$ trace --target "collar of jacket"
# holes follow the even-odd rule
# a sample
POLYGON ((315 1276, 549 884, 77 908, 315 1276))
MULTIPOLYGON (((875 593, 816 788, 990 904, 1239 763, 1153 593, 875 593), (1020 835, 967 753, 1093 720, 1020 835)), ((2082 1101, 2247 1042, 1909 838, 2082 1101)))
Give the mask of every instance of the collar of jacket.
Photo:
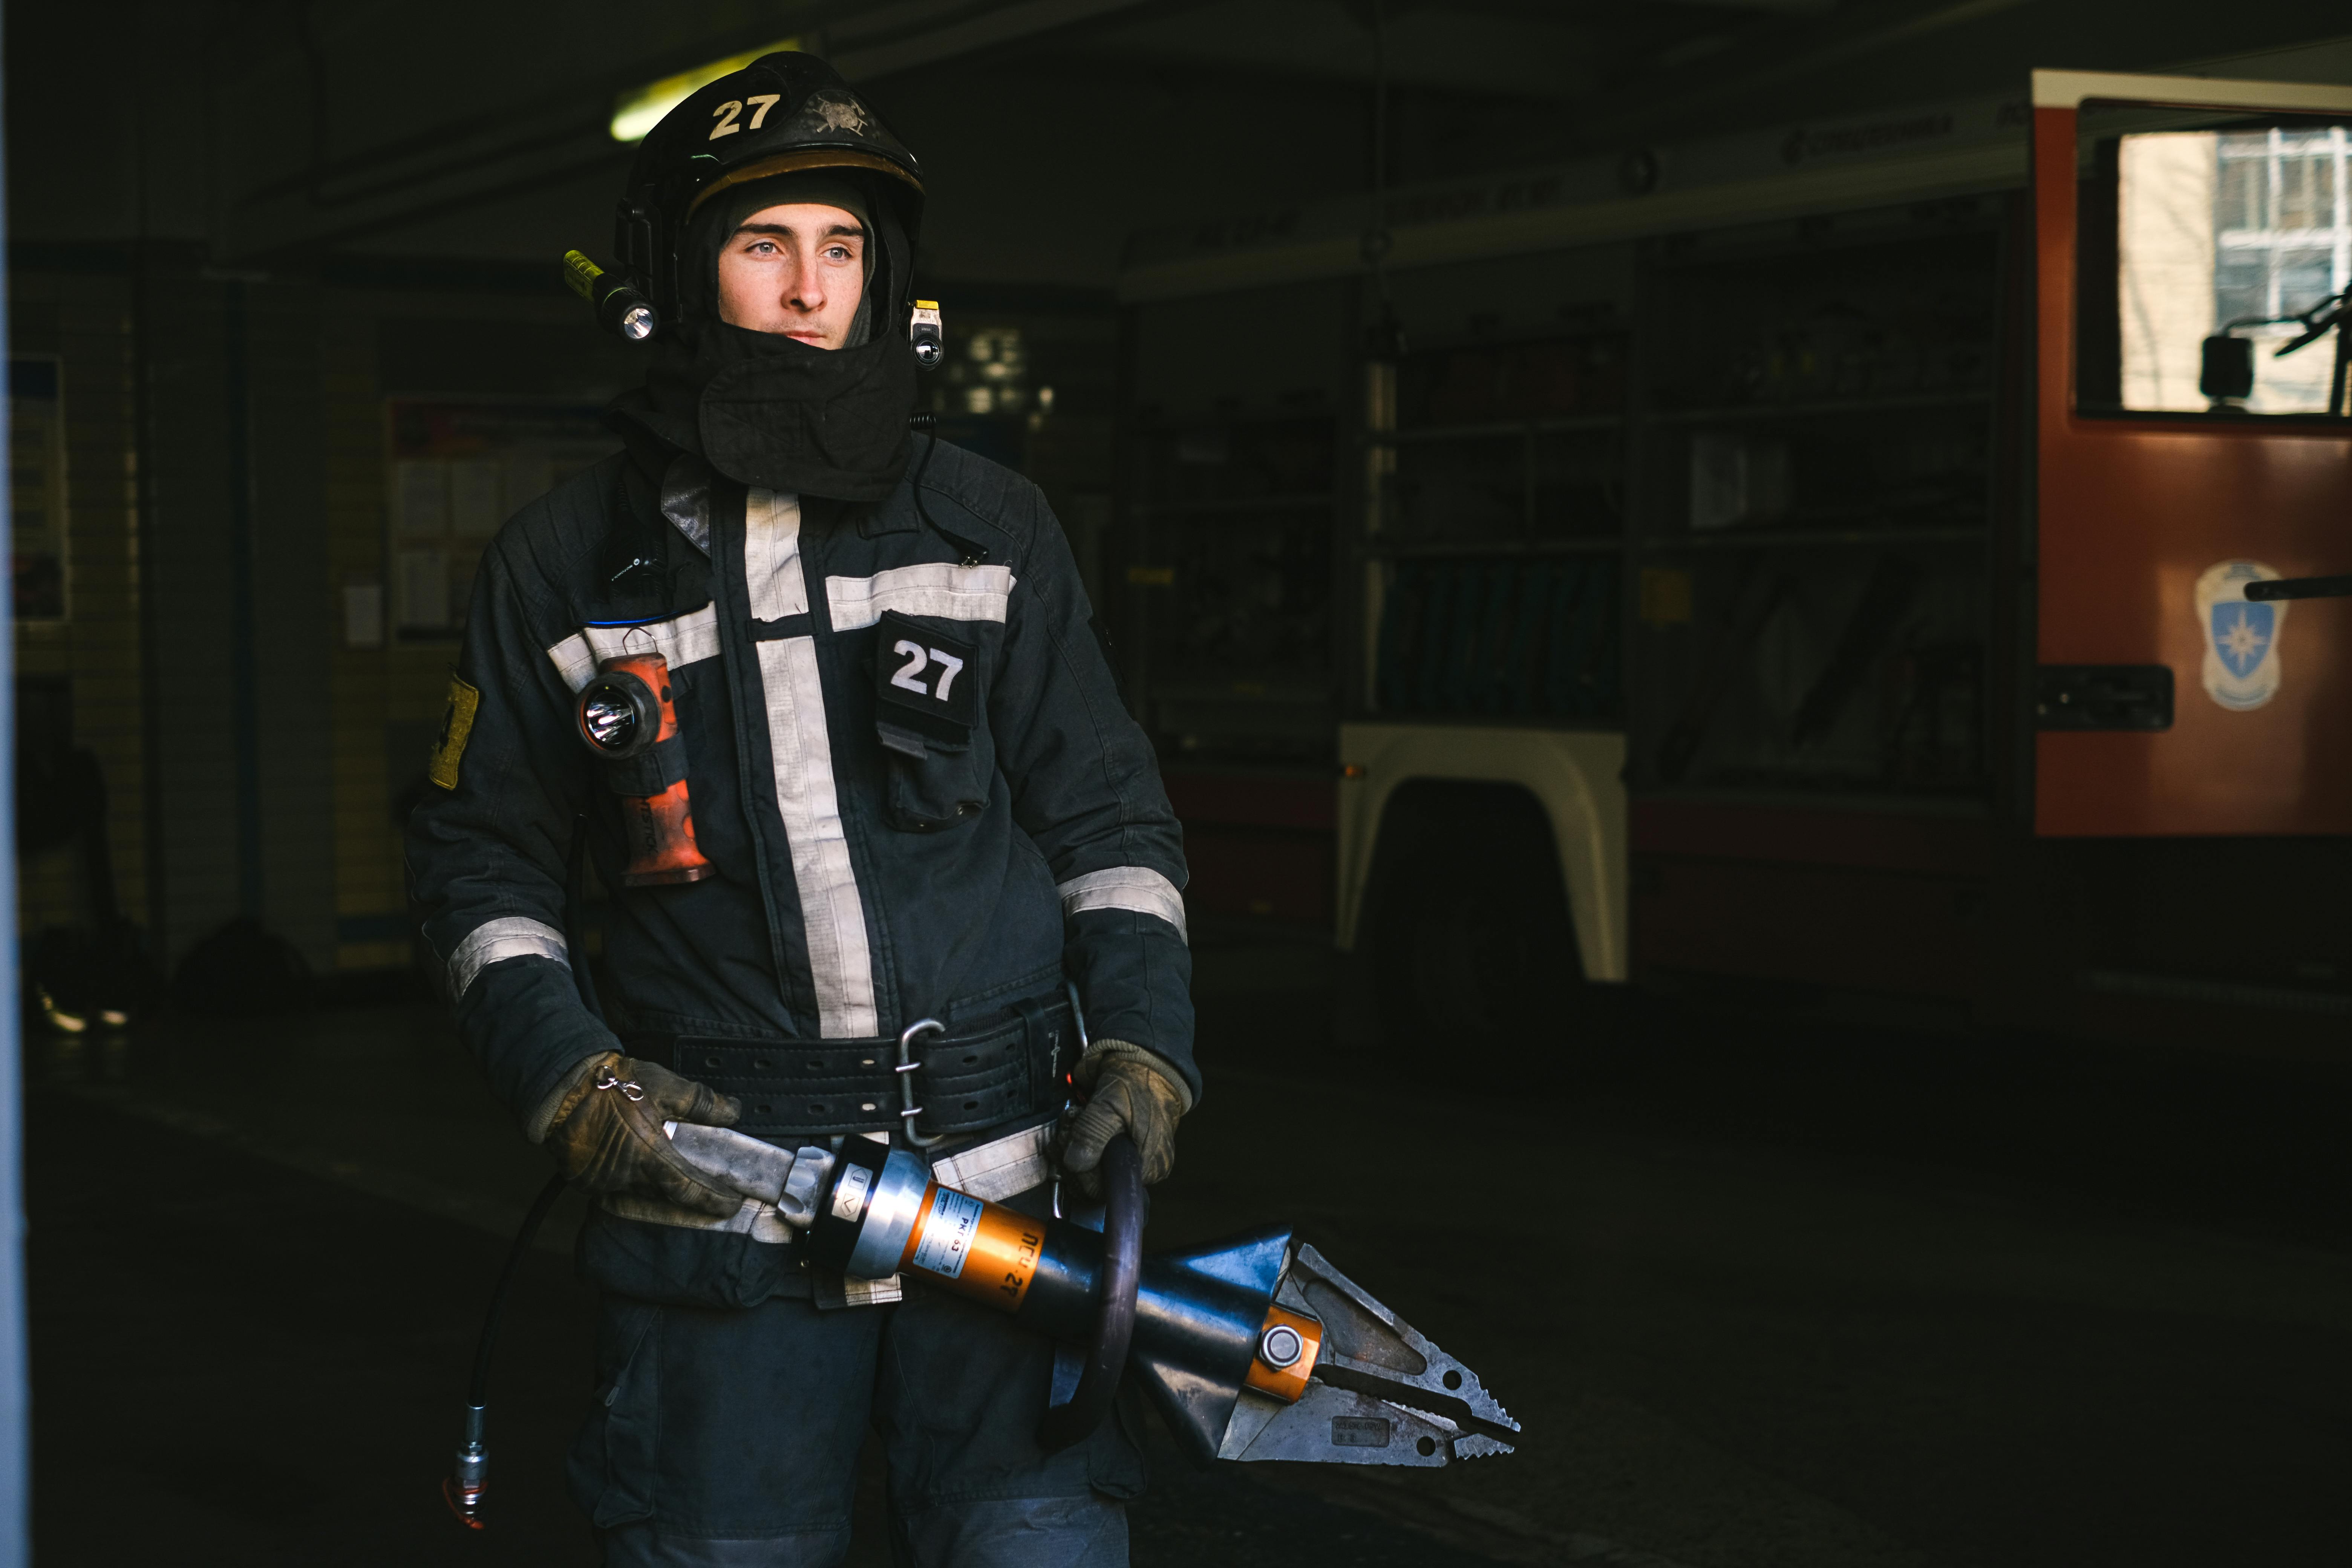
MULTIPOLYGON (((584 619, 613 620, 655 617, 708 601, 711 565, 706 552, 689 548, 690 536, 667 518, 667 496, 656 478, 638 460, 619 463, 608 508, 609 525, 596 552, 591 595, 580 612, 584 619)), ((704 517, 710 491, 706 487, 704 517)))
POLYGON ((690 453, 679 453, 667 463, 661 475, 658 509, 667 521, 706 558, 710 557, 714 476, 707 461, 690 453))

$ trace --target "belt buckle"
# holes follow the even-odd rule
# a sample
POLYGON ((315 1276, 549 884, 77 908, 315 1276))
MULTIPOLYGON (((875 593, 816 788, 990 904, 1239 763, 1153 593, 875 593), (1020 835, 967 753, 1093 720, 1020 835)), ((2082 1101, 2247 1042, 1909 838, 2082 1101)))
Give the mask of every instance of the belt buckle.
POLYGON ((898 1075, 902 1109, 899 1112, 904 1135, 914 1147, 927 1149, 943 1142, 946 1135, 925 1135, 917 1131, 915 1121, 924 1111, 916 1102, 913 1075, 924 1065, 912 1058, 912 1046, 917 1037, 927 1033, 942 1037, 947 1032, 944 1025, 937 1019, 926 1018, 917 1021, 903 1031, 898 1039, 898 1061, 892 1070, 898 1075))

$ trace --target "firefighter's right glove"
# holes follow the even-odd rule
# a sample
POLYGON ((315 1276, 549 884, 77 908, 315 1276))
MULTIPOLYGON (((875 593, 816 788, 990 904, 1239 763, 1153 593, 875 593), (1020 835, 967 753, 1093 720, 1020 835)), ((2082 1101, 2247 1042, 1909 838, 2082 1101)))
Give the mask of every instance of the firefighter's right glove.
POLYGON ((654 1064, 607 1052, 587 1062, 561 1095, 544 1136, 563 1173, 575 1185, 593 1194, 637 1193, 659 1197, 679 1206, 723 1217, 736 1214, 745 1200, 684 1159, 662 1129, 666 1120, 722 1127, 733 1125, 742 1114, 740 1102, 654 1064))
POLYGON ((1077 1066, 1074 1077, 1078 1087, 1089 1091, 1089 1099, 1069 1124, 1060 1161, 1090 1198, 1102 1195, 1098 1167, 1102 1152, 1112 1138, 1125 1131, 1131 1139, 1139 1156, 1142 1180, 1147 1185, 1164 1180, 1172 1171, 1174 1132, 1192 1101, 1188 1085, 1153 1054, 1124 1041, 1097 1041, 1077 1066))

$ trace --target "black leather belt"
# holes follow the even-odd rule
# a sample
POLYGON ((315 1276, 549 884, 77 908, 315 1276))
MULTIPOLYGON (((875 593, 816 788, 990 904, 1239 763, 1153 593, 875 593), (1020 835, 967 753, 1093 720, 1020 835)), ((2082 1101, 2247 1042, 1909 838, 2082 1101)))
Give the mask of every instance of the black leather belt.
POLYGON ((1066 1095, 1064 1078, 1080 1053, 1071 1006, 1067 1000, 1038 998, 1013 1004, 1008 1017, 961 1034, 919 1033, 908 1043, 914 1071, 900 1075, 898 1037, 822 1041, 633 1034, 624 1037, 631 1052, 740 1100, 745 1112, 736 1130, 762 1138, 886 1131, 905 1125, 902 1075, 913 1084, 914 1130, 926 1136, 940 1136, 985 1129, 1034 1112, 1060 1107, 1066 1095))

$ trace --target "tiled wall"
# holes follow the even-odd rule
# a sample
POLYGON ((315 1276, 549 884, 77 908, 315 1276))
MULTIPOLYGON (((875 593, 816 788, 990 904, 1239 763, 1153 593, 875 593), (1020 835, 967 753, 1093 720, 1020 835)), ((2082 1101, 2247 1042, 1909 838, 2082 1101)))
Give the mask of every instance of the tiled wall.
MULTIPOLYGON (((637 369, 622 346, 598 338, 551 279, 544 296, 494 276, 485 287, 330 287, 310 279, 221 275, 184 256, 145 261, 103 256, 17 268, 12 279, 12 353, 59 357, 68 462, 70 618, 17 628, 18 675, 68 683, 74 744, 92 749, 104 770, 118 899, 167 966, 241 910, 256 912, 321 972, 394 968, 411 962, 395 805, 420 776, 457 647, 455 636, 354 647, 346 633, 345 589, 384 584, 386 563, 386 397, 402 395, 601 404, 637 369), (237 658, 239 530, 248 547, 251 659, 237 658), (150 398, 146 484, 140 484, 136 395, 143 364, 150 398), (239 711, 252 715, 252 744, 240 743, 239 711), (241 402, 246 462, 236 461, 241 402)), ((18 891, 23 930, 87 925, 89 914, 82 858, 72 845, 26 860, 18 891)))
MULTIPOLYGON (((117 899, 132 919, 143 918, 147 901, 147 799, 141 701, 140 567, 135 515, 137 475, 133 453, 131 303, 126 277, 64 278, 20 273, 12 278, 11 353, 58 359, 64 425, 70 618, 18 626, 15 644, 18 677, 64 679, 69 692, 74 743, 92 750, 104 773, 117 899)), ((79 850, 69 844, 23 860, 18 890, 20 929, 27 935, 88 920, 88 890, 79 850)), ((62 803, 26 801, 22 810, 57 809, 62 803)))

